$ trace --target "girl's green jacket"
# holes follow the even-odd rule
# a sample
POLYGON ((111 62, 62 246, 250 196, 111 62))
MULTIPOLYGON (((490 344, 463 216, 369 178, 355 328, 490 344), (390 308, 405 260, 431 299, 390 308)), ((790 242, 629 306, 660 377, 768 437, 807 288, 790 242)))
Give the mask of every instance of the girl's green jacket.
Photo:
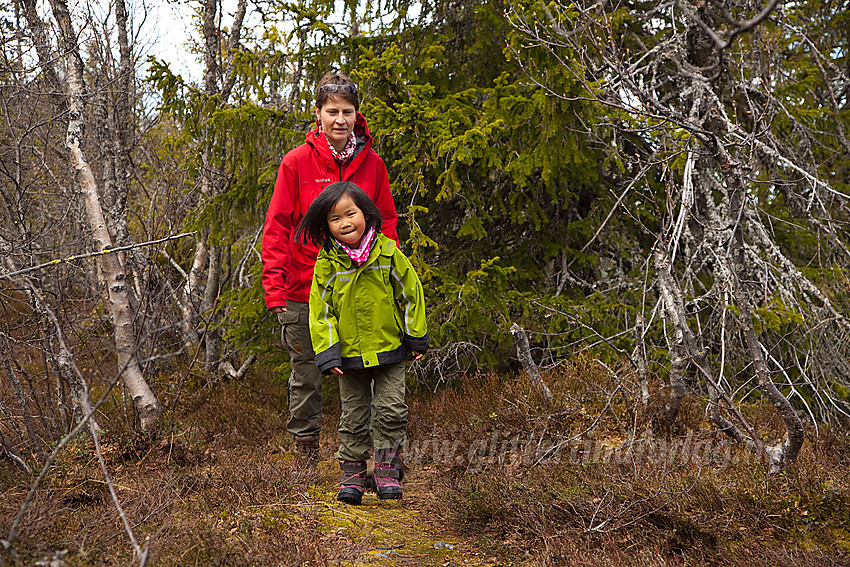
POLYGON ((367 368, 404 361, 412 350, 424 354, 431 342, 427 334, 423 287, 411 263, 390 238, 378 233, 368 259, 358 267, 337 244, 331 251, 322 248, 317 257, 309 300, 310 330, 316 364, 324 374, 332 368, 337 366, 343 370, 367 368))

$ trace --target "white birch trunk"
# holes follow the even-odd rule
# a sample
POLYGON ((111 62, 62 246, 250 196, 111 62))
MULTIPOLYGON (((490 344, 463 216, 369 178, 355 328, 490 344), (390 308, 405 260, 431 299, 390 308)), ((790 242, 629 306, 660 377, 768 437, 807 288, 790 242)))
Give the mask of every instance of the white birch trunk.
POLYGON ((199 310, 198 306, 200 302, 197 297, 199 288, 203 278, 204 270, 208 260, 209 248, 203 235, 196 239, 196 247, 192 266, 187 276, 181 306, 183 313, 183 324, 184 344, 188 350, 199 347, 200 339, 197 327, 199 310))
POLYGON ((220 353, 220 340, 218 306, 222 268, 221 258, 222 252, 220 246, 213 246, 210 251, 206 286, 201 310, 205 319, 204 337, 205 349, 205 364, 210 371, 216 369, 219 363, 220 353))
MULTIPOLYGON (((81 145, 85 123, 83 65, 69 13, 65 0, 51 0, 50 4, 59 27, 61 44, 67 64, 66 80, 69 103, 69 117, 66 144, 85 203, 87 218, 97 250, 102 251, 111 247, 112 243, 103 212, 95 178, 82 149, 81 145)), ((136 344, 133 320, 125 274, 117 257, 113 254, 102 254, 99 262, 106 289, 106 301, 113 323, 119 371, 124 384, 131 396, 140 421, 140 427, 143 432, 150 432, 161 410, 158 400, 144 379, 136 357, 136 344)))

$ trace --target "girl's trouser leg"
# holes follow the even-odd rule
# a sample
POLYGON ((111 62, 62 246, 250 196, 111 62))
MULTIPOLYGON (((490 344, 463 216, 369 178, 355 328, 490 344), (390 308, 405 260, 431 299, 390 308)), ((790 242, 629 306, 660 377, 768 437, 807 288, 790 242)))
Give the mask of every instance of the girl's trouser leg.
POLYGON ((339 428, 340 447, 337 456, 340 460, 349 461, 365 460, 369 458, 371 449, 403 449, 406 444, 406 436, 408 408, 404 401, 405 393, 405 363, 397 363, 364 370, 347 370, 339 378, 341 406, 341 414, 339 428), (370 436, 370 416, 373 406, 375 413, 370 436), (374 399, 372 393, 374 381, 374 399))
POLYGON ((405 403, 405 367, 404 362, 383 365, 373 369, 374 389, 374 396, 372 403, 375 409, 373 428, 373 442, 375 450, 388 449, 402 450, 406 444, 406 438, 408 407, 405 403))
POLYGON ((337 456, 338 460, 355 462, 370 459, 371 439, 369 428, 370 424, 371 390, 371 370, 345 370, 343 375, 339 376, 339 389, 341 405, 341 413, 338 431, 339 445, 337 456))

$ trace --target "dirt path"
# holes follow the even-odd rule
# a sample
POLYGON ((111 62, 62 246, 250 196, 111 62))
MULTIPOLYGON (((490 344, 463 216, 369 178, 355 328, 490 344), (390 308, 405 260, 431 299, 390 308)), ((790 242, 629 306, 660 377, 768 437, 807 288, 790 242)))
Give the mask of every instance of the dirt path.
POLYGON ((367 491, 360 506, 347 505, 336 500, 339 472, 334 461, 322 461, 318 468, 318 483, 308 490, 310 498, 318 508, 318 517, 322 531, 341 546, 349 546, 351 552, 341 564, 367 564, 433 566, 477 566, 494 565, 494 561, 489 560, 467 543, 446 534, 436 533, 421 517, 427 513, 426 501, 437 497, 429 488, 428 478, 433 472, 416 470, 408 471, 403 483, 404 498, 400 500, 379 500, 373 491, 367 491))

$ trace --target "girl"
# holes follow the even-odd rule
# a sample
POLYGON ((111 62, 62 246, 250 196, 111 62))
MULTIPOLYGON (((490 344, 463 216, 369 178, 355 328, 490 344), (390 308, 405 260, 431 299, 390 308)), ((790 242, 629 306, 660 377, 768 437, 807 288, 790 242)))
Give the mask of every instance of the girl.
POLYGON ((296 241, 311 241, 322 249, 317 256, 309 299, 310 331, 316 364, 323 374, 338 375, 342 411, 338 430, 340 445, 337 455, 343 474, 337 499, 350 504, 360 504, 366 485, 366 462, 374 446, 374 477, 377 496, 382 499, 397 499, 403 497, 399 481, 401 451, 406 442, 407 408, 405 401, 405 360, 409 353, 420 359, 431 343, 426 331, 423 288, 411 264, 391 239, 380 233, 382 221, 378 208, 365 192, 352 182, 343 181, 331 184, 318 195, 308 209, 296 234, 296 241), (375 414, 370 435, 370 409, 373 405, 375 414))

